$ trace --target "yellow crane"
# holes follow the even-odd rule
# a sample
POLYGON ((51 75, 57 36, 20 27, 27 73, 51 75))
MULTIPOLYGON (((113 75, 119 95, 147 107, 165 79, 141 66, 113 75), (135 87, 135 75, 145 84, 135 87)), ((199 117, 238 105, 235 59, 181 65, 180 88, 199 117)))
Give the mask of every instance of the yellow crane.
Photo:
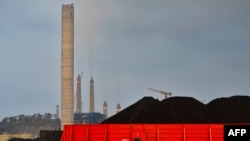
POLYGON ((165 99, 171 96, 173 94, 170 92, 168 92, 155 89, 151 88, 149 88, 147 89, 153 91, 163 94, 165 97, 165 99))

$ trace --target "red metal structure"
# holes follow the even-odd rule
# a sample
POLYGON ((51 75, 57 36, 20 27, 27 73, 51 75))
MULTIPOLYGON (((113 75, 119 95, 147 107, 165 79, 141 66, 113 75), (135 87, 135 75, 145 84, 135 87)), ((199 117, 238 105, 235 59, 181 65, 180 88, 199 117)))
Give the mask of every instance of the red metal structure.
POLYGON ((224 124, 91 124, 89 125, 65 125, 63 133, 60 141, 137 141, 136 138, 142 141, 224 141, 224 124))

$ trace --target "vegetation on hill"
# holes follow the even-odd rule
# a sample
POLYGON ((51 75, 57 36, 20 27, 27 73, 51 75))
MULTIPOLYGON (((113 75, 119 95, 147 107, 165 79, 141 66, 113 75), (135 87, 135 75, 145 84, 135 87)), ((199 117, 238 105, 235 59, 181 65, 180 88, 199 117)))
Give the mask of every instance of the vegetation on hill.
POLYGON ((34 135, 38 135, 41 129, 42 130, 59 130, 60 128, 60 119, 56 119, 53 114, 48 113, 42 114, 36 113, 38 114, 28 115, 23 115, 23 114, 15 116, 3 118, 1 122, 0 123, 0 134, 7 133, 13 133, 11 134, 18 133, 30 133, 34 135))

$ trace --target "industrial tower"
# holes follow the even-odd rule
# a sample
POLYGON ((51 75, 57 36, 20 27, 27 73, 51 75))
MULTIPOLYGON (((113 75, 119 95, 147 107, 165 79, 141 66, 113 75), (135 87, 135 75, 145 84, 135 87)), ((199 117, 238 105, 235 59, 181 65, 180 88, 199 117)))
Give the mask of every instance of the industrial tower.
POLYGON ((89 106, 89 112, 92 113, 90 112, 95 112, 94 107, 94 82, 93 77, 91 77, 90 84, 90 95, 89 99, 90 97, 89 106))
POLYGON ((73 99, 74 87, 74 8, 73 4, 68 4, 66 5, 62 5, 62 18, 61 39, 61 128, 63 129, 64 125, 67 124, 73 124, 73 115, 74 103, 73 99))
POLYGON ((116 107, 116 113, 119 113, 121 110, 121 106, 119 102, 116 107))
POLYGON ((56 105, 56 110, 55 119, 59 119, 59 105, 56 105))
POLYGON ((76 113, 82 113, 82 107, 81 92, 81 84, 82 72, 80 76, 80 74, 78 74, 77 81, 76 96, 76 113))
POLYGON ((106 101, 104 101, 103 108, 103 114, 105 117, 106 119, 108 116, 108 106, 106 101))

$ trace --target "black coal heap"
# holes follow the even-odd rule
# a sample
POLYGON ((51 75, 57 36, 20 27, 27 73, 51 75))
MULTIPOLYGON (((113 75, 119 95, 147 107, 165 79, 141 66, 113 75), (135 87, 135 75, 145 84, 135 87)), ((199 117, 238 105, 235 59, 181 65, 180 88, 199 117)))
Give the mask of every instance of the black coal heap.
POLYGON ((207 104, 204 104, 195 99, 191 97, 171 97, 167 99, 160 101, 151 97, 145 97, 125 109, 117 114, 109 118, 101 123, 250 123, 250 96, 234 96, 227 98, 219 98, 212 101, 207 104))

